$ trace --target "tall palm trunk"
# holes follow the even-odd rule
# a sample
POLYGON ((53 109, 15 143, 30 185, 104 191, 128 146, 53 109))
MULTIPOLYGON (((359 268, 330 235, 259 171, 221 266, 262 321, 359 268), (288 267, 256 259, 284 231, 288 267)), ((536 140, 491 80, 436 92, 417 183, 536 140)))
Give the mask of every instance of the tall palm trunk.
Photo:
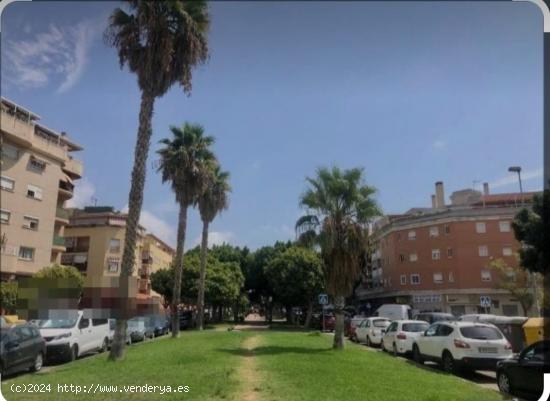
POLYGON ((203 220, 202 239, 201 247, 200 264, 200 276, 198 293, 197 306, 198 310, 197 319, 197 326, 199 330, 203 330, 204 318, 204 299, 205 287, 206 265, 206 260, 208 248, 208 231, 209 223, 207 220, 203 220))
POLYGON ((184 260, 184 247, 186 231, 188 206, 186 204, 180 203, 180 207, 178 220, 177 241, 175 264, 175 270, 173 288, 173 292, 171 309, 172 315, 172 337, 175 338, 179 337, 180 327, 178 307, 181 297, 181 284, 184 260))
POLYGON ((335 296, 334 299, 335 328, 334 332, 334 336, 333 349, 342 350, 344 347, 344 314, 345 298, 342 296, 335 296))
POLYGON ((143 195, 146 173, 146 165, 152 132, 151 125, 155 97, 147 91, 143 91, 141 99, 138 134, 134 154, 134 164, 131 177, 131 185, 128 204, 128 214, 126 222, 126 230, 119 282, 119 300, 121 308, 121 315, 117 321, 113 342, 109 357, 110 361, 120 359, 124 356, 127 320, 131 312, 129 308, 130 284, 135 262, 135 248, 139 221, 143 200, 143 195))

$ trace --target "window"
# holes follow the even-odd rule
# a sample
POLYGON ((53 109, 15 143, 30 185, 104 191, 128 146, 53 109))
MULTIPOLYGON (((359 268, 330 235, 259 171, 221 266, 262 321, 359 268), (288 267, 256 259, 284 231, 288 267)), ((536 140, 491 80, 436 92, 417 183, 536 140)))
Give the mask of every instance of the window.
POLYGON ((479 246, 478 250, 480 258, 481 257, 487 257, 488 255, 488 250, 487 246, 483 245, 484 246, 479 246))
POLYGON ((453 249, 451 248, 447 248, 447 256, 448 258, 452 258, 453 256, 453 249))
POLYGON ((440 250, 438 249, 432 249, 432 259, 435 260, 439 260, 440 258, 440 250))
POLYGON ((3 176, 2 176, 0 180, 0 186, 1 188, 9 191, 13 191, 14 190, 15 182, 13 179, 3 176))
POLYGON ((454 276, 453 272, 450 272, 448 277, 448 281, 451 283, 455 282, 454 281, 454 276))
POLYGON ((519 314, 518 306, 516 305, 502 305, 502 312, 504 316, 518 316, 519 314))
POLYGON ((448 235, 450 234, 450 225, 445 225, 445 234, 448 235))
POLYGON ((120 251, 120 239, 112 238, 111 240, 110 238, 109 248, 109 252, 112 253, 119 253, 120 251))
POLYGON ((92 326, 96 326, 107 325, 108 323, 108 319, 101 319, 97 318, 99 319, 92 319, 92 326))
POLYGON ((416 238, 416 232, 414 231, 409 231, 408 234, 408 239, 411 240, 415 240, 416 238))
POLYGON ((495 327, 485 326, 477 326, 471 325, 473 326, 459 328, 463 337, 471 339, 496 340, 502 339, 503 336, 499 329, 495 327))
POLYGON ((11 214, 9 211, 5 210, 0 210, 0 222, 4 224, 9 224, 9 222, 11 214))
POLYGON ((516 273, 513 269, 509 268, 505 273, 505 279, 509 282, 516 282, 517 278, 516 273))
POLYGON ((24 260, 33 261, 35 249, 33 248, 21 246, 19 249, 19 253, 18 255, 19 259, 24 260))
POLYGON ((119 259, 117 258, 108 258, 107 263, 107 268, 108 272, 113 273, 114 273, 118 272, 119 266, 119 259))
POLYGON ((33 198, 34 199, 41 200, 42 198, 42 189, 39 187, 32 185, 29 184, 27 187, 27 197, 33 198))
POLYGON ((401 254, 400 253, 399 258, 400 262, 404 262, 405 258, 405 255, 401 254))
POLYGON ((482 270, 481 273, 481 280, 485 282, 487 282, 491 281, 492 277, 491 276, 491 271, 487 270, 482 270))
POLYGON ((29 170, 36 172, 41 173, 45 170, 46 166, 46 162, 38 159, 32 156, 29 160, 29 165, 28 163, 29 170))
POLYGON ((405 275, 401 275, 400 278, 400 284, 402 285, 406 285, 407 280, 407 276, 405 275))
POLYGON ((418 259, 417 254, 415 253, 413 253, 409 255, 409 260, 412 262, 416 262, 418 259))
POLYGON ((500 220, 499 225, 500 232, 510 232, 510 222, 508 221, 501 221, 500 220))
POLYGON ((39 221, 38 219, 30 216, 24 216, 23 219, 23 228, 33 230, 37 230, 39 221))
POLYGON ((7 158, 15 160, 17 160, 19 156, 19 150, 14 146, 6 144, 3 144, 2 147, 1 154, 3 158, 7 158))
POLYGON ((506 246, 502 248, 502 255, 505 256, 512 256, 513 252, 512 247, 508 246, 506 246))
POLYGON ((439 283, 443 283, 443 274, 441 273, 434 273, 433 276, 434 283, 441 284, 439 283))
POLYGON ((439 325, 436 336, 449 336, 455 330, 451 327, 446 325, 439 325))
POLYGON ((486 233, 486 223, 484 222, 477 222, 476 225, 476 232, 479 233, 486 233))
POLYGON ((410 279, 411 284, 416 285, 420 284, 420 275, 418 274, 411 274, 410 279))
POLYGON ((439 235, 439 229, 436 225, 435 227, 430 227, 429 232, 430 237, 438 237, 439 235))

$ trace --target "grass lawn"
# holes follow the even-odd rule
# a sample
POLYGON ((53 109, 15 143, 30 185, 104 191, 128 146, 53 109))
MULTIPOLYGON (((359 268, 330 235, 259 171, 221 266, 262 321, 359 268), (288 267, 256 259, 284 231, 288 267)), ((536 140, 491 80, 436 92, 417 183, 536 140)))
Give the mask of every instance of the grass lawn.
POLYGON ((106 354, 85 358, 70 364, 61 365, 38 374, 19 376, 2 382, 2 392, 8 401, 17 400, 190 400, 273 401, 315 400, 376 401, 380 400, 445 401, 493 401, 502 400, 499 394, 446 374, 428 371, 381 353, 367 351, 361 346, 350 344, 344 352, 330 351, 331 337, 317 333, 266 331, 243 332, 206 331, 202 332, 184 332, 178 340, 168 338, 130 347, 124 361, 114 363, 106 361, 106 354), (138 393, 96 394, 61 394, 57 392, 57 384, 96 385, 152 385, 189 386, 189 393, 167 394, 138 393), (15 394, 10 390, 11 384, 27 384, 31 383, 51 384, 52 393, 30 394, 15 394))

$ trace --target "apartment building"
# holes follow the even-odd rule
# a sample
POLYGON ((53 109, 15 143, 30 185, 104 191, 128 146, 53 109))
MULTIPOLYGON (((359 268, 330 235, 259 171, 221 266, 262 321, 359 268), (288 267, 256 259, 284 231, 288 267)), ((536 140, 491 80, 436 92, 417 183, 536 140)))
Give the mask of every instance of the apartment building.
MULTIPOLYGON (((87 207, 81 210, 73 210, 65 234, 66 251, 62 257, 62 264, 75 266, 86 276, 88 285, 94 287, 110 287, 112 282, 111 278, 120 276, 123 249, 126 231, 126 223, 127 215, 116 211, 111 207, 87 207)), ((150 274, 158 269, 168 267, 171 263, 174 250, 155 236, 146 232, 144 227, 139 226, 138 235, 135 252, 135 261, 133 275, 136 281, 137 292, 145 296, 158 296, 151 289, 150 274)))
POLYGON ((501 258, 510 266, 518 266, 515 254, 520 246, 514 236, 511 223, 522 204, 530 205, 534 194, 529 192, 522 196, 518 193, 498 194, 490 195, 487 183, 483 193, 469 189, 454 192, 451 196, 451 204, 445 204, 443 182, 437 182, 431 208, 413 208, 403 214, 386 216, 376 223, 373 232, 375 247, 371 265, 357 295, 364 304, 370 304, 372 308, 384 303, 406 303, 420 311, 440 311, 452 313, 458 316, 467 313, 492 313, 511 316, 522 314, 521 305, 508 292, 496 288, 498 278, 489 266, 491 260, 501 258))
POLYGON ((2 280, 12 280, 20 276, 29 276, 46 266, 61 260, 61 255, 65 250, 63 235, 65 226, 69 223, 65 202, 73 197, 74 181, 82 177, 83 168, 82 163, 73 157, 72 153, 83 149, 79 145, 70 140, 65 133, 59 133, 39 123, 40 116, 2 97, 0 118, 1 140, 0 230, 1 245, 0 250, 0 271, 2 280))

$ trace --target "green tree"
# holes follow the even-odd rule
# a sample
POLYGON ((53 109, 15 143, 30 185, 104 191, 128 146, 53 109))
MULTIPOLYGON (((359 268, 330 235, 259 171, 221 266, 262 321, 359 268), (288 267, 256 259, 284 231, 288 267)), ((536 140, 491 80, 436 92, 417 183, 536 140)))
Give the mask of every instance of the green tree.
POLYGON ((528 311, 534 304, 534 298, 533 293, 530 287, 530 283, 529 272, 518 266, 516 267, 508 265, 503 259, 495 259, 490 262, 489 267, 497 273, 496 288, 506 290, 513 298, 517 299, 521 306, 523 311, 523 316, 528 316, 528 311))
POLYGON ((350 295, 356 281, 360 277, 362 264, 361 258, 366 252, 368 236, 367 224, 381 212, 373 198, 376 189, 364 183, 363 170, 359 168, 344 170, 334 167, 331 169, 319 167, 315 178, 307 178, 309 187, 301 197, 299 204, 307 210, 307 214, 299 219, 296 224, 296 229, 301 238, 306 238, 320 246, 323 265, 326 290, 333 297, 336 322, 333 349, 344 349, 344 317, 345 297, 350 295))
POLYGON ((231 190, 229 183, 229 173, 221 170, 220 166, 216 162, 213 166, 211 171, 206 180, 206 188, 198 197, 198 206, 203 226, 202 230, 200 276, 197 304, 198 311, 197 318, 197 329, 203 330, 204 314, 204 292, 206 268, 206 259, 208 248, 208 233, 209 225, 217 215, 223 210, 227 209, 229 202, 229 198, 228 194, 231 190))
POLYGON ((173 295, 171 308, 172 312, 172 337, 179 337, 179 318, 177 308, 180 302, 181 280, 184 262, 184 247, 187 224, 187 216, 188 208, 196 204, 198 197, 206 187, 212 166, 217 162, 209 147, 214 143, 214 137, 204 136, 203 126, 186 123, 180 128, 173 126, 169 128, 173 135, 172 139, 167 138, 160 141, 165 146, 158 151, 160 158, 160 164, 158 169, 161 173, 163 182, 169 181, 175 194, 176 200, 179 205, 179 210, 176 253, 175 258, 175 269, 173 295))
MULTIPOLYGON (((127 2, 126 11, 119 7, 111 14, 108 27, 105 33, 105 41, 117 50, 121 67, 127 65, 131 72, 135 73, 141 93, 141 102, 139 116, 139 124, 134 152, 134 160, 128 204, 129 206, 120 278, 120 295, 124 300, 129 298, 129 283, 134 267, 138 220, 141 212, 146 171, 146 164, 152 131, 151 123, 155 99, 165 94, 172 85, 179 83, 187 94, 191 93, 193 68, 205 62, 208 57, 208 47, 206 35, 209 27, 209 17, 206 2, 201 0, 191 1, 140 1, 132 0, 127 2)), ((109 358, 115 360, 122 358, 124 354, 126 326, 126 319, 117 319, 114 339, 109 358)), ((124 315, 129 315, 129 311, 125 311, 124 315)))
POLYGON ((15 313, 17 304, 18 284, 14 281, 10 282, 0 282, 0 308, 2 311, 2 313, 10 314, 15 313))
POLYGON ((154 291, 162 295, 164 300, 164 306, 166 307, 172 303, 174 272, 173 265, 169 268, 160 269, 156 271, 151 274, 151 286, 154 291))
POLYGON ((76 267, 57 264, 53 264, 53 265, 45 267, 40 270, 32 276, 36 278, 53 279, 57 280, 62 279, 67 280, 67 285, 73 286, 79 293, 82 291, 84 284, 84 277, 80 271, 76 267))
POLYGON ((311 319, 314 298, 323 290, 323 281, 322 262, 318 254, 311 250, 296 246, 293 246, 277 256, 267 264, 265 271, 268 281, 276 297, 287 308, 287 322, 291 320, 290 310, 294 306, 307 307, 308 311, 305 326, 308 327, 311 319))

